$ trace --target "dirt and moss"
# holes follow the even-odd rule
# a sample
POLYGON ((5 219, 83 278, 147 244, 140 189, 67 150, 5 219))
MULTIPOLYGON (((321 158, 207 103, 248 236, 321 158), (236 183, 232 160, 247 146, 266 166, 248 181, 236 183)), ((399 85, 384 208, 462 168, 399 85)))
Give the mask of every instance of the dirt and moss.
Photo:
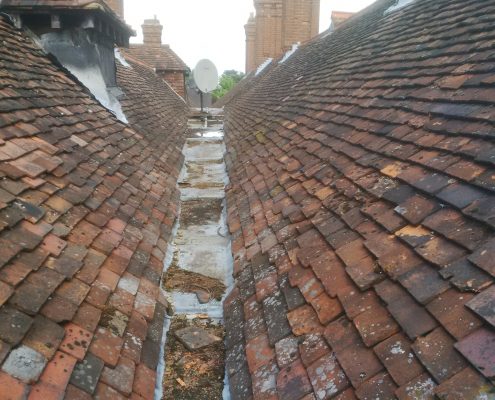
POLYGON ((168 270, 163 281, 163 287, 168 291, 178 291, 184 293, 196 293, 199 291, 207 292, 211 298, 221 301, 226 289, 225 285, 217 279, 193 272, 182 269, 173 265, 168 270))
MULTIPOLYGON (((190 148, 192 148, 200 146, 204 146, 206 144, 202 141, 198 140, 199 141, 189 141, 187 145, 190 148)), ((208 140, 207 144, 210 145, 219 145, 223 144, 223 140, 221 139, 214 140, 216 139, 210 139, 212 140, 208 140)))
POLYGON ((220 188, 224 188, 225 184, 221 182, 203 182, 193 183, 185 182, 181 182, 180 184, 179 182, 179 187, 184 188, 208 189, 220 188))
POLYGON ((165 372, 163 380, 163 400, 217 400, 222 398, 223 385, 225 369, 224 327, 207 319, 199 319, 189 320, 182 316, 178 316, 172 320, 166 343, 165 354, 165 372), (175 336, 176 331, 192 325, 199 326, 215 336, 222 338, 222 341, 195 351, 188 351, 175 336))
POLYGON ((191 200, 182 202, 180 219, 182 227, 188 227, 192 225, 198 226, 207 224, 209 222, 214 222, 219 221, 222 210, 222 199, 202 199, 198 200, 191 200))

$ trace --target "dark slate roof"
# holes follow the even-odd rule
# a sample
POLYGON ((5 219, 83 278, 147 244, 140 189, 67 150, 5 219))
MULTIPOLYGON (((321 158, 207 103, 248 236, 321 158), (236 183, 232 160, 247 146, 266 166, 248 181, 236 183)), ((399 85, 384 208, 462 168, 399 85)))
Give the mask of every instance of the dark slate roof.
POLYGON ((154 47, 142 44, 131 44, 129 48, 122 49, 124 53, 133 57, 147 64, 158 71, 187 71, 189 69, 182 59, 171 49, 169 45, 165 44, 158 47, 154 47))
MULTIPOLYGON (((163 261, 178 206, 178 193, 175 185, 181 164, 180 143, 184 136, 186 115, 176 98, 167 95, 168 88, 134 70, 119 72, 119 78, 128 94, 123 107, 129 115, 131 126, 120 123, 81 86, 49 60, 33 41, 0 17, 0 161, 0 399, 23 399, 29 391, 30 398, 59 399, 112 398, 152 399, 166 303, 159 289, 163 261), (141 122, 131 101, 140 101, 140 94, 125 88, 133 74, 140 77, 139 85, 153 84, 158 98, 169 101, 150 110, 157 118, 141 122)), ((152 106, 146 98, 141 105, 144 119, 148 115, 143 108, 152 106)))
POLYGON ((471 0, 418 0, 392 13, 384 13, 396 1, 380 0, 332 33, 326 33, 303 46, 283 64, 277 64, 226 105, 227 162, 231 183, 228 193, 228 220, 233 239, 236 285, 225 304, 227 335, 227 363, 233 399, 415 399, 492 398, 495 373, 495 123, 495 48, 495 2, 471 0))

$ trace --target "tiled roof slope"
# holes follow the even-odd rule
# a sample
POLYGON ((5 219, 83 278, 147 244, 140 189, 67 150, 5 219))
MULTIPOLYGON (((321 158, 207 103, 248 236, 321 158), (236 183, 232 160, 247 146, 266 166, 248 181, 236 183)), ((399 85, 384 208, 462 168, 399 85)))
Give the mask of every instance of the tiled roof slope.
POLYGON ((123 49, 124 53, 129 55, 149 65, 157 70, 166 71, 184 71, 189 70, 187 66, 177 54, 171 49, 169 45, 162 45, 159 47, 153 47, 141 44, 131 44, 128 49, 123 49))
POLYGON ((495 110, 495 2, 468 0, 419 0, 393 13, 384 13, 395 1, 381 0, 330 35, 323 35, 305 45, 284 63, 274 67, 247 91, 243 91, 226 106, 227 161, 231 183, 228 193, 228 219, 233 238, 236 286, 225 303, 227 335, 227 365, 234 399, 433 399, 481 399, 494 397, 495 357, 495 128, 493 122, 495 110))
MULTIPOLYGON (((183 132, 185 115, 171 113, 161 145, 150 128, 138 132, 119 122, 83 89, 44 55, 32 41, 0 17, 0 196, 0 399, 24 399, 29 391, 30 399, 60 399, 120 398, 153 399, 155 374, 166 304, 159 291, 162 263, 177 210, 178 196, 175 185, 181 160, 177 147, 172 145, 183 132)), ((130 121, 137 118, 130 113, 130 121)))
POLYGON ((226 95, 221 98, 215 103, 215 107, 223 107, 231 102, 235 98, 240 97, 242 93, 246 92, 256 85, 262 78, 265 75, 273 68, 275 67, 276 63, 270 62, 265 68, 258 73, 255 71, 250 72, 229 91, 226 95))
POLYGON ((120 101, 129 122, 139 131, 145 132, 149 141, 166 146, 175 145, 178 149, 177 155, 181 155, 181 150, 185 140, 183 135, 177 133, 186 129, 186 116, 189 110, 187 105, 181 97, 162 79, 157 76, 152 68, 126 54, 126 60, 130 67, 124 66, 117 60, 117 78, 119 87, 124 91, 125 95, 120 101))

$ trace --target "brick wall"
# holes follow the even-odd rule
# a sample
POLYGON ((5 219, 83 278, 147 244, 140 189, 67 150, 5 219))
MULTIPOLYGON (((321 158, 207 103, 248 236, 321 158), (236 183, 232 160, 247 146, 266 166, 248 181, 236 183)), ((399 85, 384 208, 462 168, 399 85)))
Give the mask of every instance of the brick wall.
POLYGON ((174 90, 178 94, 184 99, 186 99, 185 86, 185 79, 183 71, 166 71, 159 74, 174 90))
POLYGON ((282 26, 283 4, 283 0, 264 0, 262 1, 255 1, 256 11, 256 21, 255 64, 259 65, 264 62, 267 58, 276 57, 282 53, 282 26))
POLYGON ((246 38, 246 72, 251 71, 256 68, 256 61, 255 57, 256 47, 255 48, 256 40, 256 24, 254 14, 251 14, 250 18, 245 26, 246 38))
POLYGON ((308 40, 318 33, 319 23, 319 0, 284 0, 283 15, 283 37, 282 41, 283 45, 283 50, 286 51, 290 49, 294 43, 300 42, 304 42, 308 40))
POLYGON ((268 58, 277 58, 292 47, 294 43, 307 41, 318 34, 319 28, 319 18, 320 0, 254 0, 256 15, 254 22, 250 19, 245 26, 246 34, 246 72, 250 72, 268 58))

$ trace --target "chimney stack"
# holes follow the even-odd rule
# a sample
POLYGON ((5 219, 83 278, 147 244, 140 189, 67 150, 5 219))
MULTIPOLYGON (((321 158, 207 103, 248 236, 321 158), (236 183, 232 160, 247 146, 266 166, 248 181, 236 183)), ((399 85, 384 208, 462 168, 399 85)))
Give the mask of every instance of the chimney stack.
POLYGON ((143 42, 146 46, 155 47, 160 47, 162 42, 161 43, 161 39, 163 28, 159 21, 155 15, 154 19, 149 19, 145 20, 142 26, 143 34, 143 42))
POLYGON ((337 28, 341 25, 347 20, 352 17, 355 13, 338 11, 332 11, 331 18, 331 24, 332 28, 336 29, 337 28))
POLYGON ((124 20, 124 0, 106 0, 106 2, 111 9, 123 20, 124 20))
POLYGON ((248 21, 245 26, 246 42, 246 65, 245 70, 247 74, 257 67, 255 57, 256 55, 256 24, 255 20, 254 13, 251 13, 248 21))

